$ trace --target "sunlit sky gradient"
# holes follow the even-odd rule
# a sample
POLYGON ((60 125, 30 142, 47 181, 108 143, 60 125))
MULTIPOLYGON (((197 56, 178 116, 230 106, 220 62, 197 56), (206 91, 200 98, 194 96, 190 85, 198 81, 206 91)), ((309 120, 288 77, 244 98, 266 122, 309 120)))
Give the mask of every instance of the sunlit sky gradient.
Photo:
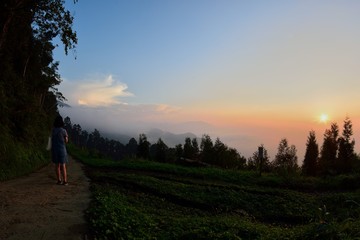
POLYGON ((248 157, 262 144, 268 149, 272 160, 281 139, 285 138, 298 149, 299 162, 303 160, 306 141, 310 130, 315 130, 318 142, 322 144, 324 130, 330 127, 330 122, 337 122, 341 129, 346 115, 352 120, 355 140, 360 139, 360 1, 305 1, 175 0, 145 0, 107 1, 81 0, 76 4, 67 0, 67 8, 74 13, 74 28, 77 32, 79 41, 76 51, 76 61, 72 53, 65 57, 61 45, 55 52, 54 58, 60 61, 59 71, 63 80, 58 89, 66 96, 71 107, 61 109, 62 115, 69 115, 73 121, 83 126, 96 127, 101 131, 109 128, 116 132, 144 132, 153 127, 176 133, 192 132, 200 136, 205 133, 214 138, 218 137, 226 144, 248 157), (328 114, 328 123, 320 122, 321 114, 328 114))

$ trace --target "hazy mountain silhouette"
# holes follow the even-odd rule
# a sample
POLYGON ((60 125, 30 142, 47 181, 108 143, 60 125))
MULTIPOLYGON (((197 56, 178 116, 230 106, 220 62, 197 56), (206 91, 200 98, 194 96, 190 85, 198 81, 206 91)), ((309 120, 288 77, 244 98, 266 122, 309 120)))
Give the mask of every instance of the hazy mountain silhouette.
POLYGON ((128 143, 131 138, 136 138, 134 139, 138 140, 138 136, 134 134, 133 136, 128 135, 124 134, 116 133, 111 133, 103 132, 105 133, 100 132, 102 136, 109 139, 118 141, 125 145, 128 143))
POLYGON ((189 137, 192 139, 198 137, 194 134, 189 132, 180 134, 175 134, 170 132, 164 131, 160 129, 154 128, 145 133, 150 143, 156 143, 160 137, 168 147, 173 147, 178 144, 184 144, 185 140, 185 138, 189 137))
MULTIPOLYGON (((144 133, 147 137, 147 140, 152 144, 156 143, 159 139, 160 137, 164 143, 169 147, 173 147, 178 144, 184 144, 185 140, 185 138, 189 137, 192 139, 198 137, 194 134, 189 132, 180 134, 176 134, 156 128, 154 128, 144 133)), ((120 142, 125 145, 128 143, 131 138, 135 138, 138 142, 139 135, 135 133, 133 134, 108 133, 105 132, 100 134, 106 138, 116 140, 120 142)))

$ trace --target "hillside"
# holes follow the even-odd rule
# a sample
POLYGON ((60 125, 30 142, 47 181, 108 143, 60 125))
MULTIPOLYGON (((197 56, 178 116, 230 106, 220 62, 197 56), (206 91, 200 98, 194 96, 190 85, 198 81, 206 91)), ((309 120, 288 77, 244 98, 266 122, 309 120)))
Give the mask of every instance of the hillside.
POLYGON ((215 168, 191 168, 148 161, 126 160, 115 162, 104 159, 93 158, 76 150, 73 154, 87 163, 87 174, 92 183, 93 200, 87 212, 87 217, 94 236, 100 239, 258 239, 352 239, 360 237, 360 190, 357 176, 338 177, 331 179, 309 178, 283 178, 270 174, 260 177, 254 172, 222 170, 215 168))
POLYGON ((103 158, 94 157, 69 145, 69 150, 73 156, 85 163, 82 167, 76 160, 71 160, 68 168, 70 186, 59 186, 55 184, 52 164, 32 174, 9 181, 0 183, 0 197, 2 218, 0 220, 0 239, 79 239, 79 237, 102 239, 358 239, 360 235, 360 175, 345 175, 329 178, 310 178, 300 177, 284 178, 271 174, 265 174, 260 177, 257 173, 249 171, 226 170, 210 167, 197 168, 133 159, 114 161, 103 158), (81 168, 85 169, 86 178, 81 168))

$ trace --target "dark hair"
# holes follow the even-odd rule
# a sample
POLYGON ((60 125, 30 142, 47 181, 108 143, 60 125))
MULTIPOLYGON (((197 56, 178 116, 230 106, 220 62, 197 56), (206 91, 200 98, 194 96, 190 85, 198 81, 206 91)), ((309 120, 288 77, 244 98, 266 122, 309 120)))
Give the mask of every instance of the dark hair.
POLYGON ((56 128, 64 127, 64 123, 63 119, 60 115, 56 117, 53 125, 55 129, 56 128))

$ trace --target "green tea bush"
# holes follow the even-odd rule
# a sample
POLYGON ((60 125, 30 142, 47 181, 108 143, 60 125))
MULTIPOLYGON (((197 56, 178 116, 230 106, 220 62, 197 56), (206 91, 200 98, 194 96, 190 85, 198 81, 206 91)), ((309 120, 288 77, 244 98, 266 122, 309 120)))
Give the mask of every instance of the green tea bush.
POLYGON ((346 177, 339 176, 331 179, 297 176, 287 179, 270 173, 259 176, 255 172, 228 170, 210 167, 194 168, 134 159, 115 161, 88 156, 86 152, 77 153, 88 166, 88 173, 93 185, 92 190, 94 198, 87 213, 87 218, 96 239, 262 239, 360 239, 360 190, 342 190, 340 185, 347 181, 354 181, 355 177, 350 176, 346 177))

